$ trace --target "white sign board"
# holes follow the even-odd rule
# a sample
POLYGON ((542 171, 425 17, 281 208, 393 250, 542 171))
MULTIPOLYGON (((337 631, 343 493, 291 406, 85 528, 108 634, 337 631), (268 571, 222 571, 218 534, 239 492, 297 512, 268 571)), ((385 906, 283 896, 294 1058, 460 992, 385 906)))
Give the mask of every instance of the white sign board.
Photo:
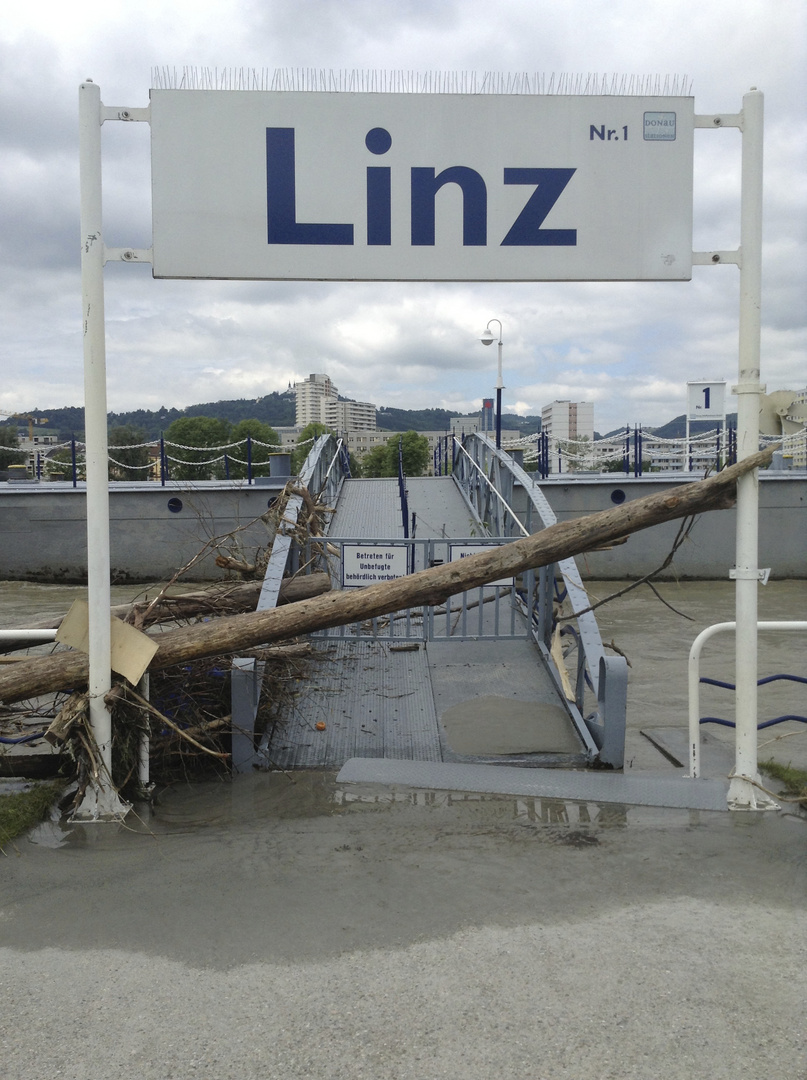
POLYGON ((698 382, 687 382, 687 420, 724 420, 726 415, 725 401, 726 397, 726 382, 698 382))
POLYGON ((380 545, 370 542, 366 544, 342 544, 342 584, 344 588, 361 588, 403 577, 408 574, 409 546, 380 545))
POLYGON ((686 280, 692 276, 693 98, 539 95, 373 94, 186 90, 151 90, 153 276, 161 278, 367 280, 686 280))

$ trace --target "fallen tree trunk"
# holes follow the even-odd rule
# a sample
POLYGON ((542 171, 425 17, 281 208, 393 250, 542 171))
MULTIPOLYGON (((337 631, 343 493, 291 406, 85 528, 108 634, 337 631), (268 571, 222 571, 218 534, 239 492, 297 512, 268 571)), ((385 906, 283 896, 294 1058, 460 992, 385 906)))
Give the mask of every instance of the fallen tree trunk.
MULTIPOLYGON (((160 635, 158 649, 149 666, 152 671, 188 661, 234 652, 320 630, 391 613, 407 607, 442 603, 456 593, 567 558, 653 525, 733 505, 736 482, 743 475, 770 462, 774 450, 770 449, 747 457, 713 477, 629 502, 619 507, 557 524, 524 538, 463 559, 365 589, 336 591, 280 608, 225 617, 205 624, 168 631, 160 635)), ((82 653, 61 653, 22 662, 0 672, 0 701, 8 703, 58 690, 86 686, 88 675, 88 658, 82 653)))

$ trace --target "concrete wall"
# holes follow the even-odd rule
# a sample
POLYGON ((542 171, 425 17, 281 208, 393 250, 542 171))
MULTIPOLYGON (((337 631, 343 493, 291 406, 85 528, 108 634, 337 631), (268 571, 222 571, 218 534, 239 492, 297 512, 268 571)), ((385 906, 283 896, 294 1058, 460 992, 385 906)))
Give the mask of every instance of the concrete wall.
MULTIPOLYGON (((760 546, 759 566, 771 568, 771 578, 807 578, 807 474, 779 474, 761 473, 759 486, 760 516, 759 526, 760 546)), ((692 478, 628 478, 621 475, 606 475, 589 478, 552 477, 541 483, 541 489, 559 521, 569 520, 690 482, 692 478)), ((705 513, 698 518, 688 540, 678 552, 672 565, 661 575, 667 579, 718 579, 727 577, 729 569, 735 565, 735 532, 736 512, 732 509, 705 513)), ((606 551, 577 556, 577 562, 583 577, 607 579, 636 579, 656 569, 665 559, 672 546, 680 523, 672 522, 633 534, 625 544, 606 551)), ((513 499, 523 518, 527 500, 523 489, 518 489, 513 499)))
MULTIPOLYGON (((266 546, 269 534, 263 521, 249 525, 262 515, 285 482, 284 477, 271 486, 210 482, 189 485, 123 484, 110 486, 110 544, 112 579, 116 583, 164 580, 192 559, 210 539, 248 525, 235 541, 250 560, 258 549, 266 546)), ((84 491, 65 484, 0 485, 0 579, 73 583, 86 582, 86 501, 84 491)), ((182 579, 188 581, 212 580, 227 575, 215 565, 216 551, 208 549, 203 558, 182 579)), ((237 554, 228 544, 223 553, 237 554)))
MULTIPOLYGON (((235 541, 249 560, 268 542, 267 528, 259 519, 286 480, 279 477, 265 486, 209 481, 190 485, 116 484, 110 487, 111 574, 115 582, 164 580, 192 559, 211 538, 248 525, 235 541), (168 502, 179 499, 183 509, 172 513, 168 502)), ((86 527, 84 491, 65 484, 18 485, 0 483, 0 579, 79 583, 86 580, 86 527)), ((807 474, 762 475, 760 479, 760 566, 769 567, 776 578, 807 578, 807 474)), ((541 487, 559 521, 619 505, 612 497, 620 491, 628 501, 687 482, 687 478, 626 478, 621 475, 574 479, 559 476, 545 481, 541 487)), ((734 563, 734 510, 705 513, 697 521, 690 537, 664 576, 668 578, 725 579, 734 563)), ((676 522, 634 534, 625 545, 577 557, 582 575, 591 578, 637 578, 656 569, 666 558, 678 528, 676 522)), ((200 582, 226 576, 215 564, 215 552, 209 550, 183 579, 200 582)), ((517 487, 513 501, 524 517, 526 494, 517 487)))

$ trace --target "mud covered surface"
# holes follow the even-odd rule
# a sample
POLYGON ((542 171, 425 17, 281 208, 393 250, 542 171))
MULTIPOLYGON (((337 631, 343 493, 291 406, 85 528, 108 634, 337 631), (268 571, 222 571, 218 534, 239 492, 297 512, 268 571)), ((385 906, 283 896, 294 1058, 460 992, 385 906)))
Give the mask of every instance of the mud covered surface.
POLYGON ((729 1077, 738 1071, 800 1079, 805 1049, 803 1013, 807 884, 804 821, 780 814, 731 815, 338 786, 331 773, 270 774, 250 776, 234 784, 202 784, 162 792, 153 814, 119 827, 43 825, 4 860, 0 942, 4 1077, 115 1077, 125 1068, 138 1077, 472 1077, 729 1077))

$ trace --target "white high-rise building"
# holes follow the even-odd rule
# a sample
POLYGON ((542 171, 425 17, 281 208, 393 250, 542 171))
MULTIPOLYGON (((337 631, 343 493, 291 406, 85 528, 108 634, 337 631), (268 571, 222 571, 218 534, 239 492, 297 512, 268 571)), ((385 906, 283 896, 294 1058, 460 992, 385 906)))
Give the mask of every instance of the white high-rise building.
POLYGON ((324 423, 335 431, 358 430, 375 431, 377 426, 376 417, 376 405, 366 402, 342 401, 335 399, 326 399, 323 404, 324 423))
POLYGON ((313 422, 325 423, 323 410, 326 402, 330 400, 337 401, 338 391, 326 374, 311 374, 303 381, 295 384, 296 406, 296 426, 302 428, 313 422))
POLYGON ((326 374, 310 374, 306 380, 295 384, 296 406, 296 427, 302 428, 313 422, 324 424, 335 431, 356 430, 376 430, 376 405, 368 402, 340 401, 338 397, 338 390, 326 374))
MULTIPOLYGON (((593 442, 594 430, 593 403, 564 401, 556 401, 542 408, 542 431, 546 433, 550 441, 550 447, 558 441, 569 443, 593 442)), ((557 454, 550 449, 550 471, 557 471, 557 454)), ((579 449, 570 445, 569 450, 579 449)))

